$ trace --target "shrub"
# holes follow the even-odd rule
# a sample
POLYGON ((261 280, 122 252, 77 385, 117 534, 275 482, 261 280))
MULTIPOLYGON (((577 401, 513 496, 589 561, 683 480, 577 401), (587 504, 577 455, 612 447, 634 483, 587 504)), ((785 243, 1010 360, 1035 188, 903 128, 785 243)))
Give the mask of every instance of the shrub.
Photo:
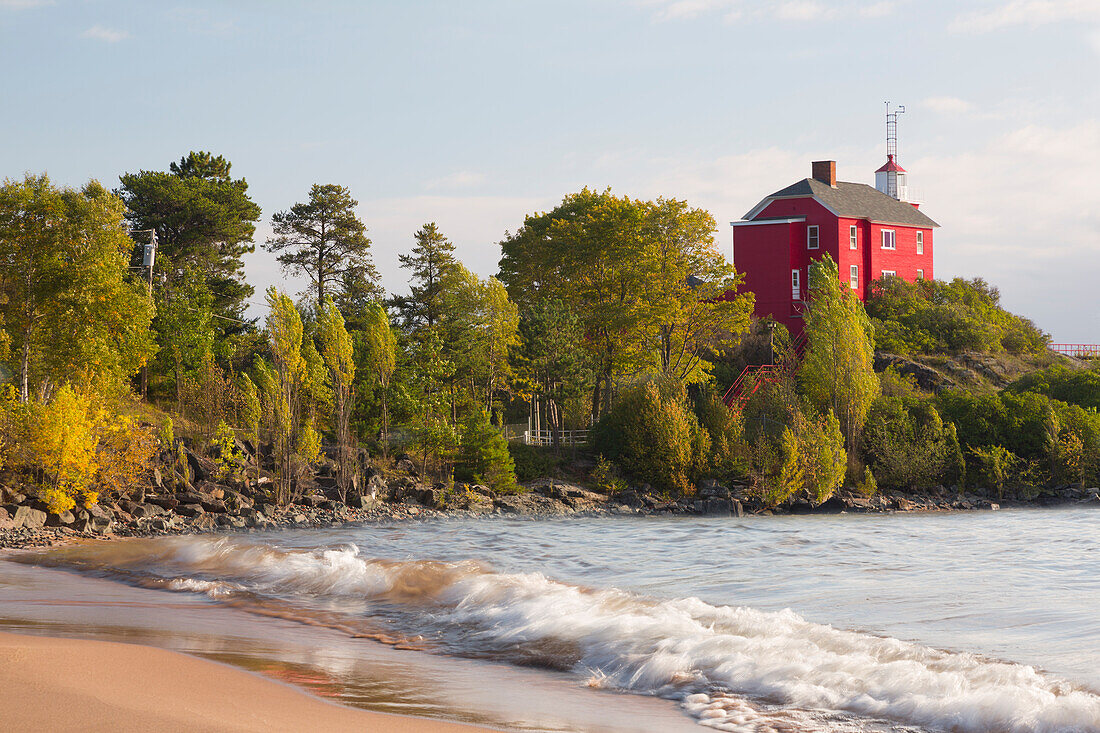
POLYGON ((1010 313, 1000 306, 998 290, 980 279, 968 280, 957 278, 949 282, 934 280, 921 280, 910 283, 894 276, 873 283, 865 305, 875 327, 875 344, 877 349, 894 353, 955 353, 966 350, 990 352, 1041 353, 1049 344, 1049 336, 1041 331, 1029 320, 1010 313))
POLYGON ((1013 393, 1034 393, 1044 395, 1053 399, 1087 408, 1100 409, 1100 369, 1096 368, 1074 370, 1063 364, 1056 364, 1045 369, 1038 370, 1022 377, 1005 389, 1013 393))
POLYGON ((995 489, 999 498, 1003 498, 1006 482, 1019 462, 1019 458, 1014 454, 1001 446, 996 445, 986 448, 972 448, 971 453, 975 459, 971 464, 971 470, 972 476, 968 476, 968 482, 972 485, 995 489))
POLYGON ((519 443, 508 443, 508 449, 514 464, 517 480, 526 482, 538 478, 550 476, 556 473, 558 462, 551 449, 519 443))
POLYGON ((686 393, 681 385, 669 383, 659 386, 651 381, 628 390, 613 409, 592 429, 591 438, 594 447, 624 468, 631 475, 661 490, 687 495, 694 492, 694 484, 705 470, 707 456, 710 450, 710 439, 687 404, 686 393))
POLYGON ((706 472, 715 477, 723 479, 746 475, 747 470, 747 455, 745 442, 743 417, 740 412, 732 410, 723 403, 719 395, 711 390, 703 390, 695 401, 695 412, 698 422, 709 438, 710 447, 706 462, 706 472))
POLYGON ((929 486, 955 478, 961 453, 953 426, 944 424, 933 404, 928 400, 912 397, 882 396, 873 405, 863 432, 864 459, 874 470, 875 476, 887 487, 909 489, 929 486))
POLYGON ((878 491, 878 485, 875 477, 869 466, 865 467, 861 481, 855 486, 858 492, 867 497, 874 496, 878 491))
POLYGON ((602 455, 600 455, 596 464, 590 473, 590 477, 594 490, 610 495, 618 493, 626 489, 626 482, 618 476, 615 466, 602 455))

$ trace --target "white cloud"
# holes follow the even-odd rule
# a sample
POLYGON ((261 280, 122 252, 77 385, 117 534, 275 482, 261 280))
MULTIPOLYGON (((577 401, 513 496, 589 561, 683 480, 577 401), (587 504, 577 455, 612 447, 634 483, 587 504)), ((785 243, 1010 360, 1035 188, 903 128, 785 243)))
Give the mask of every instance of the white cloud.
POLYGON ((1100 22, 1100 3, 1095 0, 1011 0, 995 7, 972 11, 958 15, 949 25, 949 30, 957 32, 970 32, 983 33, 1007 27, 1024 25, 1031 26, 1061 22, 1100 22))
POLYGON ((109 43, 117 43, 129 37, 129 33, 125 31, 111 28, 98 24, 96 24, 84 31, 81 35, 86 38, 103 41, 109 43))
POLYGON ((939 96, 926 98, 923 102, 923 106, 928 108, 937 113, 948 115, 957 115, 966 114, 974 110, 974 106, 971 102, 952 96, 939 96))
POLYGON ((747 0, 644 0, 643 5, 654 8, 653 17, 656 21, 690 20, 713 13, 722 13, 725 21, 778 19, 785 21, 808 22, 847 17, 880 18, 892 14, 899 4, 897 0, 849 0, 842 2, 829 2, 825 0, 760 0, 752 3, 747 0))
POLYGON ((430 190, 466 188, 472 187, 484 182, 485 178, 484 174, 472 171, 459 171, 449 175, 428 181, 425 185, 426 189, 430 190))

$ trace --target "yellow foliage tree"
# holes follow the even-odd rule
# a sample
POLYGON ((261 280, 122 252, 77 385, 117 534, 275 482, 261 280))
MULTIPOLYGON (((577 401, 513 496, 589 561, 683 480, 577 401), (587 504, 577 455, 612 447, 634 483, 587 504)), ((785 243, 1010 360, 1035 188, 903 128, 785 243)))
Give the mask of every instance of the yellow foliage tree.
POLYGON ((46 476, 46 482, 41 491, 41 498, 48 504, 50 512, 59 513, 75 507, 75 497, 87 489, 97 471, 97 447, 99 442, 96 432, 96 417, 90 397, 73 389, 71 385, 66 384, 57 391, 52 401, 33 410, 28 446, 38 460, 46 476))

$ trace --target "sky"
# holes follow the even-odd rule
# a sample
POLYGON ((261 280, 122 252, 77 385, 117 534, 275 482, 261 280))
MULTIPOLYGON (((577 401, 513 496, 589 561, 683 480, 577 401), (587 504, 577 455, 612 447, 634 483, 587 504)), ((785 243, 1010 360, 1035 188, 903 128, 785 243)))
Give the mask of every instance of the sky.
MULTIPOLYGON (((766 195, 810 174, 811 160, 835 159, 840 180, 870 183, 885 157, 884 101, 904 105, 897 150, 927 213, 941 225, 934 237, 936 277, 981 277, 999 287, 1005 306, 1032 319, 1058 342, 1100 342, 1100 90, 1100 0, 356 0, 177 2, 169 0, 0 0, 0 178, 47 171, 55 183, 78 186, 94 177, 113 189, 121 173, 165 169, 192 149, 226 156, 264 212, 256 243, 270 235, 270 215, 306 199, 312 183, 341 183, 356 196, 387 291, 404 291, 408 275, 397 265, 422 223, 436 221, 467 266, 484 276, 496 273, 500 240, 533 212, 549 210, 566 195, 587 186, 641 198, 674 197, 711 211, 724 254, 731 256, 730 225, 766 195)), ((302 283, 283 279, 272 256, 260 248, 246 259, 246 274, 259 293, 271 283, 295 293, 302 283)))

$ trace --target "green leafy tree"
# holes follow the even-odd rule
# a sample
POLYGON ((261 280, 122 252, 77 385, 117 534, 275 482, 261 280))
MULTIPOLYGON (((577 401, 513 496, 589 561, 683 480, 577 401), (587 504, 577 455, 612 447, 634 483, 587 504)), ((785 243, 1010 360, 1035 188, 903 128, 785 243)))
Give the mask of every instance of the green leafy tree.
POLYGON ((511 373, 508 351, 518 344, 518 312, 501 283, 493 277, 483 281, 459 263, 454 263, 448 269, 441 282, 442 308, 438 322, 445 346, 456 366, 456 378, 467 381, 470 395, 488 409, 496 392, 507 387, 511 373))
POLYGON ((624 378, 646 374, 690 382, 701 381, 710 368, 706 358, 746 327, 752 303, 748 296, 725 295, 736 287, 738 280, 722 259, 713 241, 714 220, 707 213, 677 201, 645 202, 586 189, 568 196, 552 211, 526 217, 523 227, 503 240, 499 275, 513 301, 526 313, 537 302, 556 301, 578 316, 593 372, 591 414, 596 417, 610 409, 614 384, 624 378))
POLYGON ((174 386, 177 406, 182 402, 185 379, 198 379, 207 361, 213 356, 216 337, 213 313, 214 299, 205 278, 186 267, 181 275, 159 288, 157 312, 152 324, 160 348, 156 366, 159 373, 169 375, 174 386))
POLYGON ((411 253, 399 255, 400 266, 411 272, 410 293, 407 297, 399 297, 394 301, 401 313, 406 328, 413 330, 423 327, 432 328, 439 322, 443 312, 443 279, 449 269, 455 265, 454 246, 439 230, 435 222, 424 224, 415 234, 415 244, 411 253))
POLYGON ((869 410, 880 392, 880 382, 873 369, 874 356, 871 325, 863 306, 850 289, 841 286, 837 266, 827 254, 824 259, 810 266, 810 304, 805 326, 808 337, 808 347, 799 377, 802 389, 812 405, 822 413, 833 412, 838 418, 849 452, 857 452, 861 432, 869 410))
POLYGON ((219 317, 214 324, 221 336, 238 333, 243 327, 245 302, 255 291, 244 279, 243 255, 254 251, 253 235, 262 210, 249 198, 247 181, 230 177, 231 164, 221 156, 195 151, 170 166, 170 172, 143 171, 121 175, 119 192, 126 206, 126 216, 134 230, 156 230, 158 239, 156 269, 170 285, 188 269, 204 275, 214 299, 214 311, 219 317))
POLYGON ((518 343, 511 353, 515 377, 514 383, 526 399, 543 403, 554 446, 560 446, 560 436, 564 423, 564 415, 570 403, 580 399, 590 386, 592 379, 582 328, 577 316, 559 301, 539 301, 531 304, 518 323, 518 343))
POLYGON ((127 279, 126 261, 131 243, 125 228, 122 202, 93 180, 79 191, 54 187, 46 176, 27 175, 22 181, 6 180, 0 187, 0 287, 0 316, 8 329, 13 348, 20 400, 26 402, 35 389, 43 399, 66 381, 113 390, 152 356, 156 348, 148 331, 154 309, 143 288, 127 279))
POLYGON ((323 308, 326 295, 341 296, 343 287, 351 284, 359 288, 377 283, 378 277, 370 251, 370 241, 363 223, 356 214, 357 202, 346 187, 331 184, 325 185, 316 184, 311 187, 308 202, 294 204, 289 210, 276 213, 272 218, 274 237, 267 240, 263 248, 277 255, 284 272, 308 277, 308 291, 314 296, 317 309, 323 308))
POLYGON ((354 455, 350 426, 354 383, 356 371, 352 338, 346 330, 343 319, 331 297, 326 299, 324 306, 318 314, 317 335, 321 345, 320 353, 326 367, 334 398, 334 409, 332 413, 332 423, 337 445, 339 472, 337 478, 341 493, 345 496, 355 474, 354 455))
MULTIPOLYGON (((388 456, 390 421, 389 396, 391 379, 397 366, 397 340, 387 313, 381 305, 374 303, 363 313, 362 328, 354 333, 354 353, 356 361, 358 379, 372 390, 377 389, 381 411, 381 434, 383 455, 388 456)), ((361 389, 356 391, 361 397, 367 390, 361 389)))

